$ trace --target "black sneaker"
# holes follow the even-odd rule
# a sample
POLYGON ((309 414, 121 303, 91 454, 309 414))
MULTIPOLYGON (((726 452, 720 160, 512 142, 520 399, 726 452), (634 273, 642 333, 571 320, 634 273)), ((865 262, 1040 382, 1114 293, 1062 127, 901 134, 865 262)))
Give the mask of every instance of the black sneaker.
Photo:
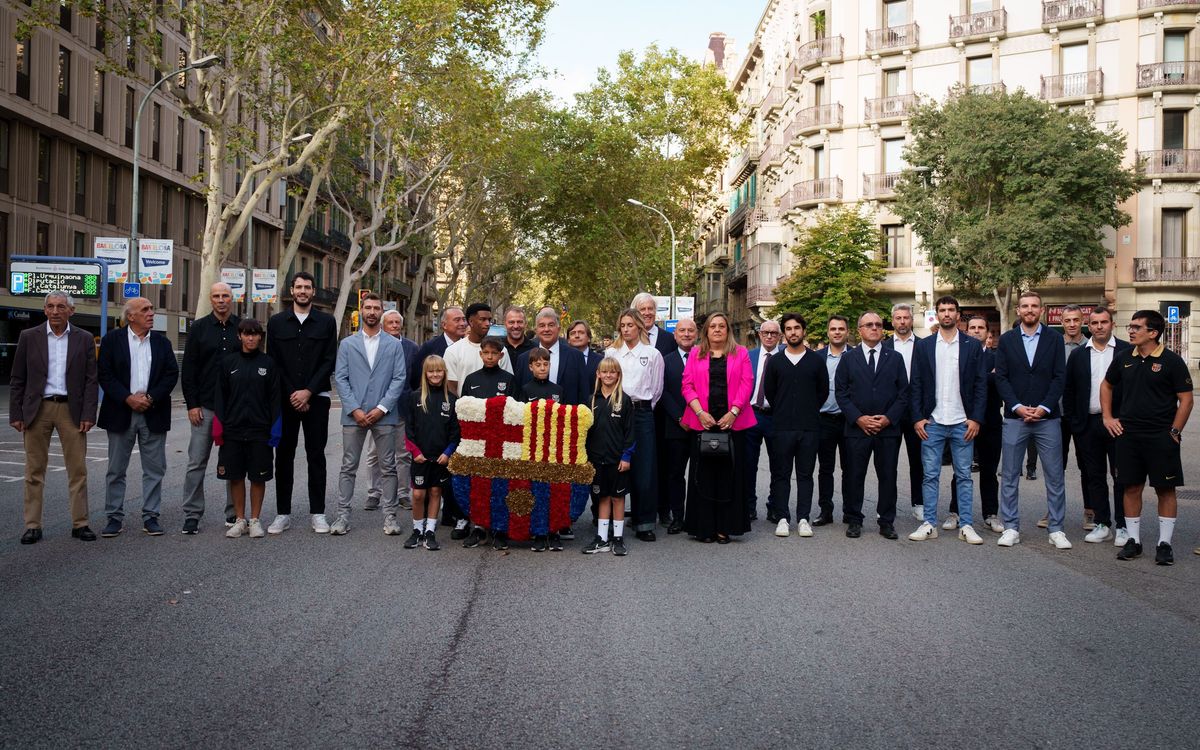
POLYGON ((457 541, 466 539, 470 535, 470 530, 468 526, 464 526, 460 528, 456 525, 454 529, 451 532, 451 539, 457 541))
POLYGON ((1118 554, 1116 559, 1124 561, 1131 560, 1141 556, 1143 549, 1141 544, 1129 538, 1118 554))
POLYGON ((493 532, 492 545, 493 550, 500 551, 508 550, 508 541, 506 532, 493 532))
POLYGON ((182 534, 187 535, 194 535, 198 533, 199 527, 199 520, 195 518, 189 518, 183 523, 182 534))
POLYGON ((421 544, 423 537, 422 532, 414 529, 409 537, 403 544, 403 549, 412 549, 417 548, 421 544))
POLYGON ((613 538, 611 546, 612 553, 616 556, 624 556, 627 554, 627 550, 623 542, 623 537, 621 536, 613 538))
POLYGON ((163 535, 164 532, 157 518, 150 517, 144 520, 143 529, 144 533, 151 536, 156 536, 163 535))
POLYGON ((1037 474, 1036 469, 1028 469, 1025 476, 1026 480, 1033 481, 1037 479, 1037 474))
POLYGON ((431 531, 426 531, 423 535, 423 544, 425 549, 431 551, 436 551, 440 549, 440 545, 437 541, 435 532, 431 531))
MULTIPOLYGON (((549 549, 552 551, 562 551, 563 549, 562 536, 556 532, 549 535, 549 549)), ((574 538, 572 534, 571 536, 572 540, 574 538)))
POLYGON ((470 534, 463 543, 463 548, 475 548, 480 546, 486 539, 486 531, 480 527, 476 527, 470 531, 470 534))
POLYGON ((585 554, 595 554, 610 551, 611 547, 608 541, 602 539, 597 535, 591 543, 581 551, 585 554))
POLYGON ((560 530, 557 535, 553 534, 551 536, 551 542, 553 542, 555 537, 557 536, 564 540, 573 541, 575 538, 572 528, 568 526, 560 530))
POLYGON ((1156 552, 1156 556, 1155 561, 1156 565, 1165 566, 1169 566, 1174 564, 1173 550, 1171 544, 1165 542, 1161 542, 1157 545, 1156 552))
POLYGON ((112 538, 117 536, 123 531, 123 525, 121 521, 116 519, 109 519, 106 525, 102 530, 100 536, 104 538, 112 538))
POLYGON ((234 526, 237 520, 237 515, 228 515, 225 520, 225 524, 226 528, 230 528, 234 526))
POLYGON ((547 537, 543 535, 539 535, 534 538, 531 547, 532 551, 537 552, 545 552, 548 548, 548 542, 547 537))

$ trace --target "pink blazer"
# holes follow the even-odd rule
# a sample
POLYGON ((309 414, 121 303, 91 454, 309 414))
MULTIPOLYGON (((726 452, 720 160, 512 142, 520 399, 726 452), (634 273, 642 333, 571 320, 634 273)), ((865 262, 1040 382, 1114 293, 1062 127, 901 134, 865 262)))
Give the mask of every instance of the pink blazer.
MULTIPOLYGON (((739 407, 739 413, 733 425, 733 430, 744 430, 756 424, 756 419, 749 404, 753 389, 753 376, 747 350, 739 345, 733 355, 727 355, 727 389, 730 407, 739 407)), ((707 411, 709 394, 709 358, 702 359, 698 357, 699 347, 695 347, 689 354, 683 373, 682 393, 686 405, 694 399, 698 399, 703 408, 707 411)), ((698 431, 703 429, 697 416, 690 408, 685 408, 682 420, 683 425, 689 429, 698 431)), ((713 419, 719 419, 724 415, 713 414, 713 419)))

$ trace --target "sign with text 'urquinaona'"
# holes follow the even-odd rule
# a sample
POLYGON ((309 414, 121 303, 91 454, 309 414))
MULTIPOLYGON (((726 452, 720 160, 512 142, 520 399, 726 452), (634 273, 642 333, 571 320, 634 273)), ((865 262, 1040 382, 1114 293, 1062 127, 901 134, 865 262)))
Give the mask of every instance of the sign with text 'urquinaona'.
POLYGON ((100 297, 101 285, 105 283, 103 267, 98 264, 14 261, 10 267, 10 290, 13 295, 22 296, 44 296, 51 292, 61 290, 77 298, 94 299, 100 297))

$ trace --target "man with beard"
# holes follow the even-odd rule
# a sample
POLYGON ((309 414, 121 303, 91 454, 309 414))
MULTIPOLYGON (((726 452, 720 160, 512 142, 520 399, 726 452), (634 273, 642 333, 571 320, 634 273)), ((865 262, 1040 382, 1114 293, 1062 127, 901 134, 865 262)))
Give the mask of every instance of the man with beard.
POLYGON ((820 351, 825 360, 829 383, 828 397, 820 410, 821 428, 818 455, 818 500, 819 514, 811 526, 818 527, 833 523, 834 466, 840 461, 842 467, 843 487, 843 512, 845 499, 846 451, 844 419, 836 398, 835 379, 838 366, 847 350, 848 330, 848 319, 844 316, 835 314, 828 319, 826 332, 828 345, 820 351))
MULTIPOLYGON (((923 520, 925 514, 921 508, 924 476, 921 454, 921 441, 914 429, 910 415, 906 412, 900 425, 909 466, 909 474, 912 510, 913 516, 918 520, 923 520)), ((895 351, 902 356, 907 376, 911 381, 912 367, 912 358, 917 339, 913 331, 913 313, 911 305, 902 303, 892 306, 892 321, 894 335, 885 339, 883 343, 884 347, 895 351)))
POLYGON ((524 308, 517 306, 510 306, 505 312, 503 321, 506 333, 504 344, 509 362, 514 364, 521 355, 536 347, 537 343, 527 335, 527 318, 524 308))
MULTIPOLYGON (((385 333, 397 339, 403 347, 407 372, 414 366, 418 348, 415 343, 403 335, 404 317, 398 310, 393 309, 383 312, 381 325, 385 333)), ((411 508, 411 495, 410 476, 412 457, 408 451, 403 440, 397 440, 396 451, 397 491, 400 507, 407 510, 411 508)), ((367 449, 366 462, 371 478, 371 483, 363 510, 378 510, 380 506, 382 477, 379 465, 378 452, 372 439, 367 449)), ((398 406, 401 412, 401 420, 407 422, 408 389, 407 384, 402 394, 398 406)))

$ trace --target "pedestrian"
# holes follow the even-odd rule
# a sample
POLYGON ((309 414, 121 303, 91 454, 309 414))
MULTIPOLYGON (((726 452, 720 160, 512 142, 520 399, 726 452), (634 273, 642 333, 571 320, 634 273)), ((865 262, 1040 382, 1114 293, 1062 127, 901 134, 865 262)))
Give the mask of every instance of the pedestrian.
POLYGON ((996 386, 1004 402, 1002 477, 1000 502, 1002 519, 1005 529, 998 542, 999 546, 1010 547, 1020 542, 1018 505, 1022 463, 1030 440, 1036 445, 1043 469, 1049 513, 1049 540, 1057 549, 1066 550, 1072 547, 1063 530, 1065 497, 1059 405, 1064 386, 1065 365, 1061 335, 1040 322, 1043 309, 1041 295, 1034 291, 1020 293, 1018 304, 1019 325, 1001 335, 996 360, 996 386))
POLYGON ((698 327, 692 318, 679 319, 674 332, 676 350, 664 356, 664 382, 662 394, 656 408, 661 416, 663 440, 658 444, 660 488, 658 513, 660 520, 666 519, 668 536, 680 533, 684 530, 686 491, 686 474, 691 452, 692 434, 683 424, 683 417, 688 408, 682 392, 682 378, 688 356, 694 347, 698 336, 698 327))
MULTIPOLYGON (((1060 428, 1062 432, 1062 451, 1064 472, 1066 468, 1072 437, 1075 441, 1076 462, 1081 481, 1081 492, 1084 508, 1083 530, 1090 531, 1095 529, 1093 502, 1090 491, 1090 487, 1085 475, 1084 457, 1079 438, 1073 431, 1073 421, 1065 416, 1065 403, 1060 402, 1060 428)), ((1063 307, 1060 318, 1064 344, 1064 363, 1069 362, 1071 356, 1075 351, 1087 347, 1088 339, 1082 332, 1083 324, 1082 308, 1076 304, 1068 304, 1063 307)), ((1048 513, 1037 523, 1040 528, 1046 528, 1049 520, 1048 513)))
POLYGON ((846 460, 843 465, 844 479, 843 512, 848 524, 846 537, 859 538, 862 532, 865 483, 868 466, 873 456, 878 488, 877 510, 880 535, 887 539, 896 539, 897 468, 904 416, 908 412, 909 385, 902 355, 882 345, 883 333, 882 318, 874 310, 860 314, 857 324, 861 344, 846 353, 836 371, 835 390, 837 401, 845 420, 846 460))
POLYGON ((606 358, 597 366, 597 380, 591 400, 593 422, 587 436, 586 447, 589 460, 596 469, 591 491, 597 508, 598 520, 597 532, 593 541, 582 550, 585 555, 611 551, 618 557, 628 554, 624 542, 624 496, 628 491, 631 463, 635 451, 633 409, 632 399, 622 390, 622 368, 615 358, 606 358), (610 542, 610 521, 612 528, 610 542))
POLYGON ((649 342, 649 337, 636 310, 627 309, 618 316, 619 343, 605 351, 605 356, 616 359, 622 370, 622 390, 632 400, 635 439, 638 449, 631 463, 630 473, 631 497, 635 535, 641 542, 656 542, 655 525, 658 502, 658 491, 656 435, 653 410, 662 394, 663 386, 663 357, 649 342))
POLYGON ((368 433, 374 439, 380 460, 382 506, 384 514, 383 529, 385 535, 400 535, 396 481, 395 454, 398 435, 403 435, 405 428, 397 405, 407 377, 403 347, 395 338, 383 332, 381 326, 382 302, 378 295, 369 292, 361 300, 360 313, 361 331, 344 338, 338 346, 335 371, 335 380, 342 407, 342 436, 343 448, 339 482, 337 516, 330 528, 331 535, 345 535, 350 528, 351 506, 364 443, 368 433))
POLYGON ((44 489, 51 437, 57 431, 67 472, 69 503, 73 538, 93 542, 97 537, 88 524, 87 468, 86 464, 87 434, 95 423, 98 397, 97 367, 93 337, 89 332, 70 326, 69 321, 75 310, 74 300, 64 291, 55 291, 46 295, 44 302, 45 325, 28 328, 20 333, 10 376, 10 425, 22 435, 25 454, 24 499, 24 531, 20 540, 22 544, 33 544, 43 539, 42 516, 44 489))
POLYGON ((103 394, 97 425, 106 430, 108 439, 108 467, 106 475, 105 508, 107 522, 101 533, 101 537, 115 537, 122 532, 127 468, 136 443, 142 470, 142 526, 145 533, 152 536, 164 534, 159 521, 163 479, 166 469, 166 437, 171 421, 171 394, 178 380, 179 370, 170 342, 160 333, 153 331, 154 307, 148 299, 139 297, 127 301, 124 308, 125 328, 114 329, 102 339, 98 359, 98 381, 103 394))
MULTIPOLYGON (((924 472, 922 462, 922 442, 916 433, 909 414, 906 410, 900 426, 908 464, 912 513, 914 518, 919 521, 923 520, 924 513, 921 507, 923 492, 924 472)), ((896 351, 902 356, 907 376, 911 382, 912 364, 912 357, 917 340, 913 327, 913 306, 906 303, 894 304, 891 311, 893 330, 893 336, 884 338, 883 343, 884 348, 896 351)))
POLYGON ((1193 383, 1187 365, 1181 357, 1161 343, 1166 324, 1162 315, 1154 310, 1139 310, 1133 314, 1127 329, 1132 348, 1115 354, 1101 387, 1100 398, 1104 424, 1116 444, 1117 478, 1124 487, 1124 515, 1129 538, 1118 554, 1118 560, 1131 560, 1141 555, 1142 547, 1140 532, 1143 488, 1148 483, 1155 491, 1158 507, 1159 537, 1155 558, 1156 565, 1174 565, 1172 539, 1177 513, 1177 487, 1184 485, 1180 448, 1184 429, 1193 406, 1193 383))
POLYGON ((598 352, 592 349, 592 330, 589 324, 583 320, 575 320, 570 325, 567 332, 567 341, 572 348, 580 352, 584 359, 585 371, 584 382, 586 386, 586 390, 590 392, 595 381, 595 377, 598 365, 603 356, 603 352, 598 352))
MULTIPOLYGON (((384 332, 396 338, 403 346, 406 372, 410 372, 416 365, 417 344, 403 335, 404 318, 398 310, 393 309, 384 311, 381 322, 384 332)), ((409 452, 398 438, 396 449, 397 490, 399 507, 406 510, 412 509, 410 477, 412 458, 409 452)), ((379 510, 381 498, 381 485, 382 477, 376 448, 373 440, 368 437, 367 445, 366 460, 371 482, 364 505, 364 511, 379 510)), ((407 378, 399 402, 400 418, 407 424, 409 418, 410 394, 414 391, 408 388, 407 378)))
POLYGON ((558 401, 562 400, 563 388, 550 379, 551 365, 551 355, 548 349, 538 346, 522 355, 522 361, 526 364, 525 371, 529 375, 524 383, 518 387, 519 400, 526 402, 548 399, 558 401))
POLYGON ((518 357, 533 348, 536 344, 529 335, 527 329, 527 317, 524 308, 519 306, 511 306, 506 309, 503 320, 505 331, 504 345, 509 362, 515 363, 518 357))
POLYGON ((277 513, 267 531, 273 535, 281 534, 291 527, 295 456, 301 429, 304 433, 310 527, 317 533, 329 533, 330 529, 326 513, 327 466, 325 453, 328 441, 329 415, 331 404, 331 380, 337 356, 338 325, 333 316, 314 308, 315 278, 305 270, 294 273, 291 283, 292 304, 290 308, 272 316, 267 323, 267 342, 269 354, 275 362, 281 387, 282 435, 276 457, 276 497, 277 513))
MULTIPOLYGON (((998 474, 1002 451, 1002 401, 995 386, 995 350, 984 345, 982 349, 982 363, 987 376, 987 400, 981 428, 974 441, 974 454, 979 467, 978 476, 979 492, 985 527, 997 534, 1003 533, 1004 527, 999 518, 999 489, 998 474)), ((990 336, 986 317, 975 315, 967 323, 967 334, 985 345, 990 336)), ((942 530, 953 530, 958 528, 957 478, 951 481, 951 502, 947 519, 942 523, 942 530)))
POLYGON ((241 351, 224 356, 219 370, 216 417, 219 431, 218 478, 228 482, 234 505, 235 522, 226 532, 226 537, 235 539, 247 534, 252 539, 266 536, 260 520, 266 485, 272 478, 274 458, 273 449, 279 442, 282 431, 282 403, 279 397, 281 378, 275 360, 261 351, 264 327, 255 319, 244 319, 237 324, 241 351), (246 481, 250 485, 250 509, 246 509, 246 481))
MULTIPOLYGON (((757 422, 746 431, 746 460, 747 466, 745 495, 750 511, 750 521, 758 520, 757 505, 758 466, 762 447, 765 442, 772 478, 776 473, 773 420, 770 399, 766 396, 763 385, 767 364, 773 355, 782 350, 782 333, 780 321, 766 320, 760 324, 758 332, 760 346, 748 351, 748 356, 751 364, 754 386, 750 402, 757 422)), ((777 524, 782 518, 769 506, 766 515, 768 523, 777 524)))
POLYGON ((447 390, 445 362, 440 356, 431 355, 422 363, 422 377, 419 388, 409 394, 408 418, 405 423, 406 450, 412 457, 413 463, 411 475, 413 533, 403 545, 407 550, 422 545, 428 550, 435 551, 440 548, 436 538, 440 502, 450 483, 448 464, 460 440, 459 424, 455 412, 456 397, 447 390))
POLYGON ((808 349, 805 343, 806 321, 800 313, 788 312, 780 318, 786 349, 767 359, 762 386, 773 417, 774 433, 772 446, 770 495, 768 505, 777 521, 775 535, 782 538, 790 535, 790 488, 793 465, 796 473, 797 504, 796 509, 796 529, 799 537, 809 537, 813 535, 810 519, 814 490, 813 475, 819 450, 821 425, 820 410, 829 395, 828 372, 824 358, 808 349))
POLYGON ((971 469, 974 453, 974 442, 981 430, 987 403, 987 379, 981 343, 959 330, 960 309, 956 298, 946 295, 934 302, 939 331, 918 342, 914 351, 910 397, 911 419, 922 444, 924 479, 922 502, 925 521, 908 537, 915 542, 937 538, 938 533, 938 509, 943 452, 949 446, 959 501, 958 514, 961 521, 958 537, 969 544, 978 545, 984 542, 974 529, 973 504, 974 483, 971 469))
POLYGON ((671 336, 667 335, 664 329, 656 324, 657 312, 657 302, 653 296, 647 292, 639 292, 630 303, 630 308, 637 312, 638 318, 647 334, 648 343, 663 355, 668 354, 675 348, 675 344, 671 336))
MULTIPOLYGON (((492 320, 492 312, 490 307, 483 303, 473 303, 467 307, 466 312, 468 327, 467 334, 448 348, 444 356, 448 375, 448 388, 457 396, 476 396, 461 389, 462 385, 468 376, 485 366, 480 355, 482 341, 488 336, 492 320)), ((506 351, 502 351, 497 366, 509 374, 513 374, 512 363, 506 351)), ((504 391, 499 395, 516 396, 515 391, 504 391)))
POLYGON ((561 391, 555 399, 566 405, 580 405, 589 401, 592 383, 587 380, 588 370, 582 354, 570 346, 560 336, 561 327, 558 314, 552 307, 544 307, 536 314, 534 347, 512 360, 514 376, 519 390, 523 391, 531 376, 531 353, 539 346, 547 351, 550 357, 547 377, 551 384, 557 385, 561 391))
POLYGON ((683 417, 684 426, 696 432, 691 455, 691 473, 685 517, 685 526, 689 534, 704 542, 729 543, 733 537, 750 531, 749 510, 746 504, 744 472, 748 470, 745 453, 745 433, 756 421, 749 404, 753 382, 747 350, 732 340, 728 318, 723 312, 716 312, 706 318, 699 345, 691 352, 683 374, 682 393, 689 410, 683 417))
MULTIPOLYGON (((239 352, 241 347, 238 336, 239 317, 232 313, 233 296, 231 288, 223 282, 211 284, 209 296, 211 313, 194 320, 189 329, 181 365, 180 381, 190 429, 183 492, 184 521, 182 531, 186 535, 197 535, 206 504, 204 486, 213 445, 213 419, 215 412, 217 384, 223 359, 227 354, 239 352)), ((225 527, 231 527, 236 520, 229 483, 225 482, 225 527)))
POLYGON ((828 378, 828 395, 820 410, 821 427, 818 454, 818 515, 811 525, 817 527, 833 524, 834 467, 840 462, 842 469, 842 485, 843 507, 846 495, 845 483, 846 449, 844 419, 837 401, 835 387, 836 371, 847 349, 848 332, 848 318, 835 313, 827 321, 826 337, 829 344, 820 350, 825 362, 828 378))

